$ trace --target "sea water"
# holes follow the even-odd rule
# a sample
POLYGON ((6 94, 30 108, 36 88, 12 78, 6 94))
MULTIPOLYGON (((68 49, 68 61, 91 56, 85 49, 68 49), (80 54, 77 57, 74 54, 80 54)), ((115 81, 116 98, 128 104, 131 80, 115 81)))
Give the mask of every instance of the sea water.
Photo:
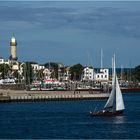
POLYGON ((125 110, 123 116, 111 117, 91 117, 89 114, 90 111, 99 110, 103 107, 106 101, 102 100, 94 101, 96 100, 80 101, 61 101, 45 102, 9 103, 0 103, 0 139, 21 139, 19 138, 28 139, 60 139, 98 139, 102 138, 109 139, 123 139, 121 138, 129 139, 133 138, 134 139, 140 139, 140 93, 130 93, 128 94, 123 94, 125 106, 125 110))

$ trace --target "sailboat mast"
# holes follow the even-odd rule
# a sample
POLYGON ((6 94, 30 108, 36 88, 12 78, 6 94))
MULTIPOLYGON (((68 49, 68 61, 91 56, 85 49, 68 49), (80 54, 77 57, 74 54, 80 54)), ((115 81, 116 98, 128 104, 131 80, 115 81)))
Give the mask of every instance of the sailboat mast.
POLYGON ((116 65, 115 60, 116 58, 114 53, 113 60, 113 64, 114 68, 113 66, 114 70, 114 77, 116 74, 116 65))
POLYGON ((114 61, 113 63, 114 59, 112 56, 112 84, 113 86, 113 82, 114 70, 114 61))
POLYGON ((102 61, 103 57, 103 50, 101 48, 101 70, 103 67, 103 59, 102 61))
POLYGON ((115 99, 116 103, 116 111, 124 110, 125 109, 122 95, 121 91, 118 80, 116 72, 115 68, 116 70, 115 61, 115 56, 114 58, 114 69, 115 75, 114 73, 115 79, 115 87, 116 101, 115 99))
POLYGON ((114 101, 116 99, 114 99, 116 91, 115 87, 116 89, 115 84, 115 73, 116 75, 115 70, 115 54, 112 59, 113 61, 112 60, 113 69, 112 82, 112 89, 108 99, 104 107, 104 109, 111 108, 113 107, 114 101))

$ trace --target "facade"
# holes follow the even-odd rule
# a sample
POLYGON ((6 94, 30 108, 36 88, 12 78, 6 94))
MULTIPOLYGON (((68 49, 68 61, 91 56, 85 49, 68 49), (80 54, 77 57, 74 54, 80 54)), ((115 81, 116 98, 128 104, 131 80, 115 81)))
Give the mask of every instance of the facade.
POLYGON ((100 69, 100 72, 99 73, 95 73, 94 79, 96 80, 94 81, 108 81, 109 79, 109 69, 100 69))
POLYGON ((93 80, 94 78, 94 69, 93 68, 85 67, 83 71, 82 81, 83 80, 84 81, 93 80))
POLYGON ((43 70, 45 69, 45 66, 44 65, 40 65, 36 63, 35 64, 31 64, 32 67, 34 71, 43 70))
POLYGON ((45 68, 43 72, 45 76, 45 79, 51 79, 51 72, 52 74, 51 70, 50 70, 47 68, 45 68))
POLYGON ((44 70, 45 68, 45 66, 43 65, 39 65, 38 69, 39 67, 39 70, 44 70))
POLYGON ((63 80, 65 81, 69 81, 70 79, 70 75, 71 77, 70 72, 70 67, 65 67, 64 78, 63 80))
POLYGON ((4 64, 10 65, 11 64, 11 60, 7 59, 8 60, 4 60, 4 64))
POLYGON ((1 56, 0 59, 0 64, 4 64, 4 60, 1 56))
POLYGON ((17 70, 18 72, 19 68, 19 62, 16 61, 12 63, 12 70, 17 70))
POLYGON ((19 62, 10 60, 8 58, 7 60, 2 58, 1 56, 0 58, 0 66, 2 64, 6 64, 10 66, 11 66, 12 70, 19 70, 19 62))
POLYGON ((33 71, 35 71, 39 70, 39 64, 31 64, 31 65, 33 69, 33 71))
POLYGON ((11 63, 11 62, 8 58, 7 60, 1 57, 0 58, 0 64, 5 64, 10 65, 11 63))

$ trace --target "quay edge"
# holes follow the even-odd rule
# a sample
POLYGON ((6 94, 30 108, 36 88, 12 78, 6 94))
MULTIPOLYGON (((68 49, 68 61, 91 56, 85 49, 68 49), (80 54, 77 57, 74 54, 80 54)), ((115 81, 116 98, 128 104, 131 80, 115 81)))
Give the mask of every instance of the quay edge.
POLYGON ((88 92, 82 91, 78 92, 70 91, 55 91, 57 92, 51 91, 45 91, 41 92, 35 91, 18 91, 8 90, 4 90, 3 93, 0 89, 1 96, 0 94, 0 102, 29 102, 46 101, 68 101, 85 100, 103 100, 108 98, 109 94, 107 93, 97 93, 95 92, 91 94, 88 92))

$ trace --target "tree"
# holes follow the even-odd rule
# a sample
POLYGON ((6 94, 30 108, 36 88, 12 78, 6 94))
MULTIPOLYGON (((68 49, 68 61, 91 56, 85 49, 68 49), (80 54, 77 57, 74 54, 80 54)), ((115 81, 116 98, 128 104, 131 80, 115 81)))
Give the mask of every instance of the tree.
POLYGON ((31 65, 31 62, 25 62, 23 66, 23 73, 25 80, 25 84, 28 85, 31 83, 32 83, 33 79, 33 69, 31 65))
POLYGON ((70 68, 71 80, 80 80, 81 78, 81 77, 83 70, 83 66, 81 64, 77 64, 75 65, 74 65, 71 67, 70 68))
POLYGON ((37 80, 43 80, 44 76, 43 70, 38 70, 36 74, 37 80))
POLYGON ((135 67, 133 71, 133 77, 138 81, 140 81, 140 65, 139 65, 135 67))
POLYGON ((6 64, 1 64, 0 67, 0 71, 1 75, 0 75, 2 79, 6 78, 8 75, 10 70, 10 66, 6 64))
POLYGON ((51 77, 51 78, 55 78, 58 79, 58 64, 54 62, 51 62, 44 64, 46 69, 47 67, 50 71, 50 68, 52 70, 51 77))

